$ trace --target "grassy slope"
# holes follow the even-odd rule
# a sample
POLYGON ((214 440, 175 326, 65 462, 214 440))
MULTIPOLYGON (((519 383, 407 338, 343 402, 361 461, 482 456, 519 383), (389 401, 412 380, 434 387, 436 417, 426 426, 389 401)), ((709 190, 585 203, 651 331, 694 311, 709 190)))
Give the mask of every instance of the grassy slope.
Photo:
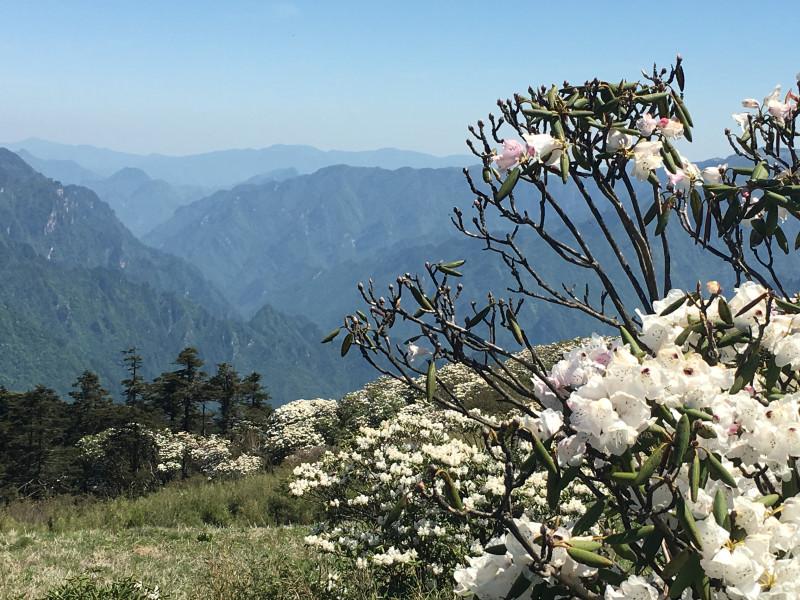
MULTIPOLYGON (((308 550, 302 542, 315 515, 308 504, 289 497, 285 489, 285 471, 232 482, 209 483, 200 479, 172 485, 143 498, 105 501, 78 500, 61 497, 43 502, 17 502, 0 509, 0 600, 36 599, 73 576, 86 575, 106 581, 129 577, 160 588, 172 600, 204 599, 219 600, 306 600, 325 597, 323 591, 335 560, 308 550)), ((348 575, 349 598, 379 600, 366 571, 348 575)), ((453 597, 450 591, 438 593, 422 592, 404 596, 403 600, 442 600, 453 597)))

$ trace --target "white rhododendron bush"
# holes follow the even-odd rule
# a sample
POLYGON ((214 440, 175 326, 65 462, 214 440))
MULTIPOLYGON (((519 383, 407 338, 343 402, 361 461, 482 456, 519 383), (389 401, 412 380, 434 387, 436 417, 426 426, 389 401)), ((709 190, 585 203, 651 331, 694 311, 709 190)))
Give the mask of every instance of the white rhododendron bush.
MULTIPOLYGON (((351 558, 359 568, 368 568, 399 585, 413 572, 432 585, 450 581, 454 567, 470 552, 481 550, 492 535, 494 523, 486 517, 468 520, 443 508, 434 498, 444 498, 475 511, 485 510, 504 493, 504 461, 497 451, 487 450, 482 441, 480 428, 473 420, 453 411, 443 411, 423 401, 406 407, 377 427, 362 426, 353 440, 336 451, 328 451, 318 462, 301 464, 295 468, 289 492, 297 496, 313 497, 324 507, 326 519, 306 541, 319 549, 351 558)), ((514 498, 532 514, 546 514, 546 476, 538 471, 512 493, 514 498)), ((589 489, 575 481, 559 495, 564 513, 578 518, 586 510, 580 497, 588 498, 589 489)), ((533 445, 520 439, 513 451, 520 459, 529 456, 533 445)))
POLYGON ((138 481, 146 488, 154 484, 162 484, 177 476, 198 473, 212 479, 240 478, 253 474, 263 469, 264 461, 258 456, 236 451, 231 441, 217 435, 203 436, 186 432, 173 432, 169 430, 154 430, 136 423, 131 423, 122 427, 110 428, 97 434, 84 436, 77 443, 81 461, 90 476, 87 480, 93 488, 99 491, 111 491, 130 487, 132 481, 138 481))
POLYGON ((279 462, 295 452, 326 445, 333 440, 338 423, 336 400, 320 399, 299 399, 280 406, 270 415, 264 430, 264 448, 274 462, 279 462))
POLYGON ((475 200, 471 218, 454 208, 453 224, 508 268, 508 288, 468 301, 464 261, 428 263, 420 273, 405 273, 381 292, 372 281, 359 287, 365 305, 323 340, 341 340, 341 354, 356 351, 374 368, 411 389, 411 404, 377 426, 364 426, 351 444, 297 469, 292 492, 319 497, 329 517, 307 541, 323 550, 350 558, 358 567, 404 568, 435 585, 446 577, 457 595, 487 600, 526 598, 639 599, 682 598, 787 599, 800 597, 800 315, 796 253, 800 245, 800 163, 795 146, 798 94, 776 88, 762 100, 746 98, 725 135, 734 155, 727 164, 696 165, 684 156, 694 125, 684 97, 685 76, 680 56, 673 66, 643 71, 640 81, 590 81, 532 88, 498 103, 499 114, 470 127, 469 148, 483 165, 480 181, 474 169, 464 173, 475 200), (590 338, 549 369, 531 342, 544 333, 526 329, 526 302, 556 304, 618 336, 590 338), (469 390, 444 374, 461 370, 471 391, 477 385, 497 406, 478 412, 465 398, 469 390), (547 251, 564 267, 553 271, 541 258, 547 251))

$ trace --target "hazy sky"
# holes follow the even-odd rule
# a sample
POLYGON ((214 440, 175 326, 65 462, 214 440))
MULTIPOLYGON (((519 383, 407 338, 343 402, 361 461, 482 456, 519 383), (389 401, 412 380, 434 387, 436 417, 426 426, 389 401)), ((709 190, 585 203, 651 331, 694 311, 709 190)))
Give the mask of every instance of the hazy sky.
POLYGON ((559 2, 334 1, 314 2, 133 0, 125 1, 0 1, 0 141, 14 141, 33 136, 69 143, 86 143, 134 152, 189 153, 233 147, 261 147, 276 143, 311 144, 322 148, 365 149, 391 146, 443 154, 463 152, 466 126, 494 109, 496 99, 537 84, 589 78, 596 75, 613 80, 636 77, 640 69, 655 61, 666 63, 681 51, 687 72, 687 100, 696 122, 695 144, 684 152, 694 159, 727 154, 721 133, 744 96, 764 97, 775 83, 792 84, 800 63, 795 49, 800 21, 795 0, 750 2, 612 2, 563 0, 559 2))

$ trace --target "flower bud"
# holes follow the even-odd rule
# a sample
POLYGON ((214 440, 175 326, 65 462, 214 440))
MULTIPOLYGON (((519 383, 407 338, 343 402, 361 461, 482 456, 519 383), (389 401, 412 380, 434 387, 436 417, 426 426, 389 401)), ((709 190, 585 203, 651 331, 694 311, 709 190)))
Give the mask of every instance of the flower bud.
POLYGON ((719 282, 715 280, 711 280, 706 283, 706 287, 709 294, 715 295, 721 292, 722 288, 719 282))

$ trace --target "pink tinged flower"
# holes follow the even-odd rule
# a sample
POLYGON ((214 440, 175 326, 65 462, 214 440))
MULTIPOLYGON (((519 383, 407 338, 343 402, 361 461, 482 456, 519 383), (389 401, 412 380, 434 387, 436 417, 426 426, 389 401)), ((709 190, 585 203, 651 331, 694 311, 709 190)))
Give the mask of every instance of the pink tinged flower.
POLYGON ((745 108, 757 108, 761 105, 760 104, 757 99, 752 98, 749 98, 742 100, 742 106, 745 108))
POLYGON ((684 127, 679 120, 663 118, 659 120, 658 127, 665 138, 677 138, 683 136, 684 127))
POLYGON ((677 192, 684 194, 688 193, 691 189, 691 180, 683 170, 677 170, 677 172, 668 176, 670 184, 675 190, 677 192))
POLYGON ((503 143, 503 149, 502 153, 494 158, 494 160, 500 169, 509 169, 517 164, 524 153, 524 148, 520 142, 516 140, 505 140, 503 143))
POLYGON ((650 136, 655 130, 659 121, 651 113, 647 112, 642 115, 636 122, 635 126, 642 136, 650 136))

